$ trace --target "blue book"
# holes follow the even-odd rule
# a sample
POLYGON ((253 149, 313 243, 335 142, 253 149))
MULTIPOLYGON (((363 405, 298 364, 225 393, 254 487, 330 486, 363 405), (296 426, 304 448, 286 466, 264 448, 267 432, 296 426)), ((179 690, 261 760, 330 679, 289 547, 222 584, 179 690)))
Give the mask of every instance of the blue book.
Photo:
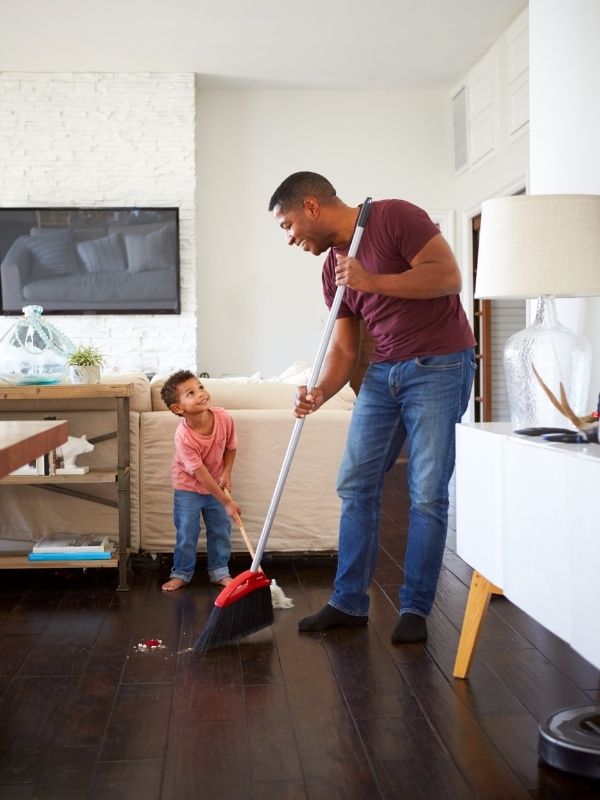
POLYGON ((38 553, 32 552, 28 554, 28 560, 33 561, 78 561, 89 560, 107 560, 111 558, 113 554, 114 548, 103 551, 79 551, 75 553, 38 553))

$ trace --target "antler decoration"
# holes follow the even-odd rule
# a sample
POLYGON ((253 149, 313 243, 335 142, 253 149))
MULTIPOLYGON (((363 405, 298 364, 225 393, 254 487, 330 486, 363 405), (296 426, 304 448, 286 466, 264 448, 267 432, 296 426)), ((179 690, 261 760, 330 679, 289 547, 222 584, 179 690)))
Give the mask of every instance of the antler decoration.
POLYGON ((577 416, 569 404, 564 387, 562 382, 559 383, 560 389, 560 402, 545 383, 535 368, 532 363, 532 368, 536 378, 550 401, 556 409, 569 419, 577 429, 583 431, 588 430, 591 424, 596 422, 595 417, 591 415, 582 417, 577 416))

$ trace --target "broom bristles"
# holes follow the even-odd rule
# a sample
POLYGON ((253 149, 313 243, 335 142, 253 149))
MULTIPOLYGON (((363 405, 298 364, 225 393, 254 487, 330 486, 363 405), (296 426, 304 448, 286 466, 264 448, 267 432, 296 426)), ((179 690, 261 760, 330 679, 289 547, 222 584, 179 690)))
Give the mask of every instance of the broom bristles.
MULTIPOLYGON (((254 581, 256 588, 250 590, 233 602, 223 605, 216 602, 204 628, 197 640, 194 649, 197 653, 203 653, 214 648, 237 640, 272 624, 274 619, 270 588, 268 579, 264 581, 264 575, 263 579, 254 581)), ((251 577, 257 573, 250 573, 251 577)))
POLYGON ((204 629, 198 638, 194 648, 196 652, 202 653, 219 646, 234 642, 245 636, 271 625, 273 621, 273 609, 269 587, 264 587, 249 594, 232 604, 224 607, 214 606, 208 619, 204 629))

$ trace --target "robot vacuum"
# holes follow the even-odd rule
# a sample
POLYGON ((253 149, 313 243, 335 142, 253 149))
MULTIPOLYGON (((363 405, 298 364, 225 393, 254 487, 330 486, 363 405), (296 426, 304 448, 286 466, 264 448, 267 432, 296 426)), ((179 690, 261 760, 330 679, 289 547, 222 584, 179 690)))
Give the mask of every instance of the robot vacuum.
POLYGON ((552 767, 587 778, 600 779, 600 705, 589 705, 562 709, 552 714, 544 725, 540 725, 539 731, 538 752, 541 759, 552 767))

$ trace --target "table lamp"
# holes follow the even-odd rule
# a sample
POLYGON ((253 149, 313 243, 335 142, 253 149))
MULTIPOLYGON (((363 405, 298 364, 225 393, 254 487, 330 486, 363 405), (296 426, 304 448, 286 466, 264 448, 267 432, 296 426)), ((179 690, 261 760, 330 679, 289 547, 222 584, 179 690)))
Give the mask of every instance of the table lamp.
POLYGON ((475 292, 475 298, 537 298, 537 309, 534 323, 507 339, 504 350, 504 365, 512 425, 517 429, 532 427, 567 427, 568 421, 552 404, 533 371, 533 366, 550 389, 558 398, 561 382, 569 404, 577 415, 586 415, 591 365, 591 346, 587 339, 562 325, 557 318, 555 298, 600 295, 600 195, 522 195, 490 199, 482 204, 482 211, 475 292))

